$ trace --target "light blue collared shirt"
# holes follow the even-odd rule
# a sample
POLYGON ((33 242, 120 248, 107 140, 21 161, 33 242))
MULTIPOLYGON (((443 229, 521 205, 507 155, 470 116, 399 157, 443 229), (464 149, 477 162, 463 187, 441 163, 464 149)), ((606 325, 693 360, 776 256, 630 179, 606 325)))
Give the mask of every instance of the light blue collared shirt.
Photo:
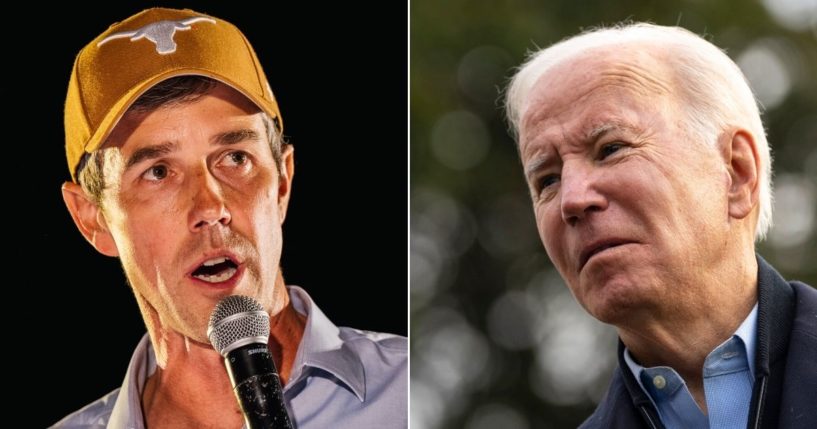
POLYGON ((754 363, 757 316, 757 303, 750 313, 731 337, 712 351, 705 360, 703 370, 703 379, 708 415, 704 415, 693 399, 684 381, 673 368, 664 366, 645 368, 634 361, 626 348, 624 352, 625 361, 642 388, 650 398, 658 410, 661 420, 668 429, 689 428, 746 429, 754 379, 754 363))
MULTIPOLYGON (((350 428, 407 428, 407 342, 405 337, 335 326, 322 312, 303 289, 290 285, 289 292, 294 309, 307 317, 304 333, 295 358, 290 377, 284 389, 284 398, 291 417, 297 429, 350 428)), ((157 368, 154 350, 147 333, 136 348, 121 387, 58 422, 53 428, 145 429, 140 399, 146 382, 157 368)))

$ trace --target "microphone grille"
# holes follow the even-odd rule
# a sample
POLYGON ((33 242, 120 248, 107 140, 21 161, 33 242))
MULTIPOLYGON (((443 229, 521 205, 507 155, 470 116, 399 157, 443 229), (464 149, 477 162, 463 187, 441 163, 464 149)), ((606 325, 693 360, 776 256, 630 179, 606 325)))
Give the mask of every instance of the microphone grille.
POLYGON ((238 347, 251 343, 267 343, 270 330, 269 317, 260 304, 253 299, 245 296, 233 295, 221 300, 216 306, 210 316, 207 334, 213 347, 223 356, 238 347))

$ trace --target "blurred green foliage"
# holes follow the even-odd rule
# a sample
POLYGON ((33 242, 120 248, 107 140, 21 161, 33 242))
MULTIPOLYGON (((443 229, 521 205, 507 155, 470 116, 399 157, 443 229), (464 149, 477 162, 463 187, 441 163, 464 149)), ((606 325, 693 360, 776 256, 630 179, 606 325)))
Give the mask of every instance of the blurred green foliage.
POLYGON ((605 387, 614 364, 615 332, 581 315, 550 265, 538 237, 515 146, 508 134, 500 95, 513 71, 531 50, 551 44, 585 29, 630 20, 686 27, 724 49, 743 69, 765 108, 764 119, 773 152, 776 184, 775 229, 757 250, 787 277, 817 285, 817 120, 817 0, 720 1, 678 0, 569 1, 565 0, 443 1, 415 0, 410 3, 410 100, 412 428, 573 428, 591 412, 605 387))

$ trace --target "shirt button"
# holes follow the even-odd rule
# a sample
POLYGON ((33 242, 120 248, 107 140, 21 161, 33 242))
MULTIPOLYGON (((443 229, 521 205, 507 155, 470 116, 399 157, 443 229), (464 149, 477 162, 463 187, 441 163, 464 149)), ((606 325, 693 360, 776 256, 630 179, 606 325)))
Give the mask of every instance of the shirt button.
POLYGON ((653 378, 653 382, 654 386, 658 389, 663 389, 666 385, 666 381, 664 377, 660 375, 658 375, 653 378))

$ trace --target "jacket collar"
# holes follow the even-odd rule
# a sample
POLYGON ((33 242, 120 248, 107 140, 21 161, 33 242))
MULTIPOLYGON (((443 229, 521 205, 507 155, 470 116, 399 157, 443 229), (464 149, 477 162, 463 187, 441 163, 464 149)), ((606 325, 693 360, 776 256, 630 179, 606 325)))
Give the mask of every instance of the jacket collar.
POLYGON ((759 307, 757 331, 757 345, 755 374, 756 378, 770 375, 770 366, 785 356, 788 346, 795 308, 794 292, 788 282, 761 257, 757 255, 758 265, 758 293, 759 307))

